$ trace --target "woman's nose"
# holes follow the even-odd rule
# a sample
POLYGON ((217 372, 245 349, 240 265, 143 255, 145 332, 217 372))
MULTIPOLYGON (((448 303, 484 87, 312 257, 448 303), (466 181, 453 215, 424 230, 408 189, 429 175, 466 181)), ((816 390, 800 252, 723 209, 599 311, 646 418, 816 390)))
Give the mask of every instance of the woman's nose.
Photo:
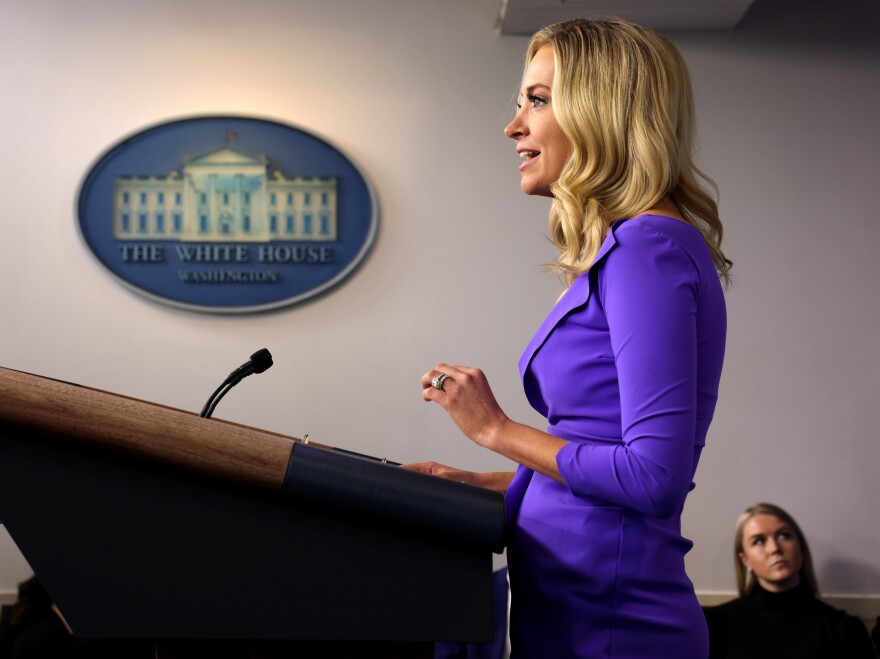
POLYGON ((517 113, 507 126, 504 129, 504 133, 507 137, 518 140, 525 135, 526 130, 518 111, 517 113))

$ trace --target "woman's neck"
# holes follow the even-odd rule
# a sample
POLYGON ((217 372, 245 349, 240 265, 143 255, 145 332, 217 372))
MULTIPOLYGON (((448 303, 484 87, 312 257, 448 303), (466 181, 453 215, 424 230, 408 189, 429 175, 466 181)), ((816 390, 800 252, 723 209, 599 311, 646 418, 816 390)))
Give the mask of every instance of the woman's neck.
POLYGON ((679 209, 668 197, 664 197, 660 202, 649 209, 640 212, 636 215, 646 215, 644 214, 660 215, 680 220, 681 221, 686 222, 679 209))

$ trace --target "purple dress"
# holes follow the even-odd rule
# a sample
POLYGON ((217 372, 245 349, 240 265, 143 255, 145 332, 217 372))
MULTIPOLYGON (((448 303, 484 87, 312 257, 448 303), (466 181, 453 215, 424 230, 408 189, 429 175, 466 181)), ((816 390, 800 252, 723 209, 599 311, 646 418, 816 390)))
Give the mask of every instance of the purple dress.
POLYGON ((529 403, 549 420, 548 432, 571 442, 558 452, 557 463, 565 485, 520 466, 507 493, 511 595, 512 659, 673 657, 679 659, 708 657, 708 635, 705 620, 684 567, 684 556, 693 544, 681 536, 680 518, 715 407, 725 345, 726 317, 724 298, 711 256, 700 232, 683 222, 655 214, 614 223, 589 272, 576 280, 554 308, 524 352, 519 365, 529 403))

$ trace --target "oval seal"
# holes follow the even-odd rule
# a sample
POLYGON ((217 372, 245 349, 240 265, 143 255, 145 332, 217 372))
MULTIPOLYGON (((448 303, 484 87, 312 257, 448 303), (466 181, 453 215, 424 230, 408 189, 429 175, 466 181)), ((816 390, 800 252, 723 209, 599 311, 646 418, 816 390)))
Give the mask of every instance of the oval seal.
POLYGON ((267 310, 300 302, 330 289, 352 274, 370 250, 378 229, 377 203, 371 186, 355 164, 326 141, 299 128, 263 119, 233 116, 203 116, 165 122, 140 131, 109 148, 84 177, 77 200, 78 226, 85 244, 103 266, 127 287, 153 300, 189 310, 218 313, 246 313, 267 310))

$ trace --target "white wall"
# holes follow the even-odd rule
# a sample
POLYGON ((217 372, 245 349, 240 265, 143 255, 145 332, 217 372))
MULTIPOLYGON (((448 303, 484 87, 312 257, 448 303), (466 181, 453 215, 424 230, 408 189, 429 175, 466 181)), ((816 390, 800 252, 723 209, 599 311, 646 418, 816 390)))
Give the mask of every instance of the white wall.
POLYGON ((880 271, 876 192, 880 163, 880 44, 873 35, 880 26, 880 4, 865 2, 824 3, 758 0, 739 30, 726 34, 685 36, 678 40, 695 77, 702 134, 702 162, 719 184, 729 252, 734 260, 735 283, 727 294, 730 331, 719 405, 693 493, 686 508, 685 527, 697 543, 687 565, 699 589, 732 590, 730 535, 737 514, 755 499, 776 502, 794 514, 810 540, 821 588, 828 593, 880 594, 880 519, 874 494, 880 467, 880 353, 876 329, 880 320, 880 271))
MULTIPOLYGON (((109 0, 6 0, 0 7, 0 124, 3 128, 0 264, 1 365, 196 411, 221 378, 259 346, 271 348, 275 368, 241 385, 222 402, 215 416, 401 461, 433 459, 475 469, 506 469, 510 464, 461 438, 439 408, 421 403, 418 378, 439 360, 477 365, 488 372, 502 406, 516 419, 541 425, 522 395, 515 362, 559 292, 558 282, 538 268, 555 257, 544 236, 548 201, 520 196, 513 144, 503 137, 527 39, 499 36, 493 27, 497 0, 252 0, 156 0, 139 4, 109 0), (304 127, 328 139, 360 164, 376 188, 381 214, 380 236, 370 257, 352 280, 317 300, 273 313, 230 318, 189 313, 151 303, 122 288, 91 259, 75 231, 74 200, 81 178, 99 155, 122 137, 160 121, 205 113, 257 115, 304 127)), ((735 261, 736 284, 729 290, 730 342, 717 415, 684 518, 685 533, 697 542, 688 566, 698 590, 733 590, 728 544, 737 513, 757 498, 788 506, 808 532, 826 592, 880 594, 878 518, 869 489, 880 469, 874 434, 878 424, 877 261, 872 258, 880 236, 874 205, 880 136, 875 116, 880 96, 880 57, 868 40, 869 2, 851 2, 820 31, 813 2, 758 0, 738 31, 674 36, 692 67, 702 130, 701 163, 720 185, 729 253, 735 261)), ((9 538, 0 530, 0 592, 10 590, 30 572, 9 538)))

